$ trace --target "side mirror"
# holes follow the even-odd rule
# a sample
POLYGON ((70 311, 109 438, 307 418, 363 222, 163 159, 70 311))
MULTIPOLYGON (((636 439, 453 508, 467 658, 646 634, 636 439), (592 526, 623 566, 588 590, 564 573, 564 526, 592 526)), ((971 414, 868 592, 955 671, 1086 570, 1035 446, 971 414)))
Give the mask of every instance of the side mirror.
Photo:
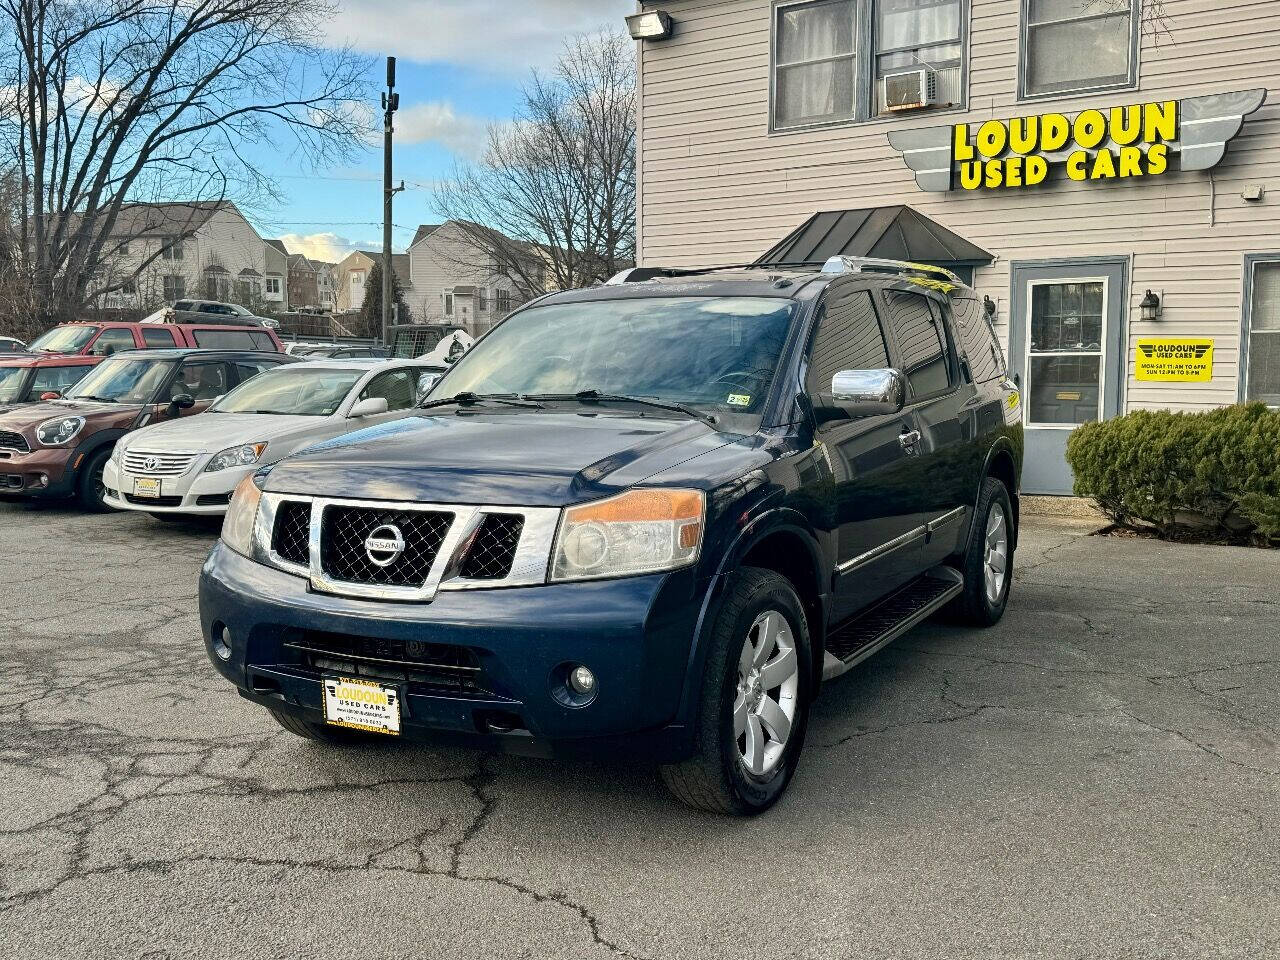
POLYGON ((891 415, 901 412, 905 404, 906 384, 904 375, 896 368, 839 371, 833 378, 831 393, 819 395, 815 400, 815 413, 820 422, 841 418, 855 419, 872 416, 891 415))
POLYGON ((61 393, 56 391, 46 391, 41 394, 39 399, 42 401, 61 399, 61 393))
POLYGON ((183 393, 175 396, 170 400, 170 407, 171 411, 176 414, 179 410, 189 409, 194 407, 196 401, 192 395, 183 393))
POLYGON ((371 397, 359 401, 355 403, 348 414, 349 418, 358 418, 378 415, 388 412, 389 406, 386 398, 378 397, 371 397))

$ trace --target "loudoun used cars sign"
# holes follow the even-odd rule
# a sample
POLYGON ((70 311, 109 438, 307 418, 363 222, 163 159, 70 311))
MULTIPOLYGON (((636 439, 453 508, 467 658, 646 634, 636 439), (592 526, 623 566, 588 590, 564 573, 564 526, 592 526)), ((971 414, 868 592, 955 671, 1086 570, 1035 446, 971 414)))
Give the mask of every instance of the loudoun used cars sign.
POLYGON ((1220 162, 1228 142, 1240 132, 1244 118, 1266 102, 1265 88, 1224 94, 1087 110, 1072 116, 1052 112, 1015 118, 891 132, 888 142, 901 152, 921 188, 929 191, 1017 189, 1045 183, 1053 166, 1063 166, 1066 177, 1079 182, 1159 176, 1172 169, 1205 170, 1220 162))

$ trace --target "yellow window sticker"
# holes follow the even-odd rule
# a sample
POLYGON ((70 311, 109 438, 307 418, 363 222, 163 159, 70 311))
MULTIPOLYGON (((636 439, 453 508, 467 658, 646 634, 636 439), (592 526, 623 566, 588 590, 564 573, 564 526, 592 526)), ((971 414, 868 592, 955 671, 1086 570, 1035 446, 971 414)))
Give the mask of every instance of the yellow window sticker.
POLYGON ((733 393, 728 395, 727 402, 729 405, 746 407, 750 406, 752 399, 751 395, 733 393))

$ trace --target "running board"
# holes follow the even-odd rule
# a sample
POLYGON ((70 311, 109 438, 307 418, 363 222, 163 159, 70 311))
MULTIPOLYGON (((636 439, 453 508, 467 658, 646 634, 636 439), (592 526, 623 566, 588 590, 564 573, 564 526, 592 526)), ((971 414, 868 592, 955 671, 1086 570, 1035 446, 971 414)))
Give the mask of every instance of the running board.
POLYGON ((823 679, 828 680, 838 677, 923 621, 963 591, 964 583, 960 571, 948 566, 938 566, 901 588, 854 619, 840 626, 827 637, 823 679))

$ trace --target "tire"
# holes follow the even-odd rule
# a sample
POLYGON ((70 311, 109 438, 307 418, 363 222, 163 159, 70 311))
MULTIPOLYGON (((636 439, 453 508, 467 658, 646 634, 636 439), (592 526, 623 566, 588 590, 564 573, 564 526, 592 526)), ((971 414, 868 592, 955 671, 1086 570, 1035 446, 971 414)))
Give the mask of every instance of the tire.
POLYGON ((364 733, 359 731, 308 721, 291 712, 268 708, 269 713, 283 729, 300 737, 322 743, 347 746, 373 744, 381 735, 364 733))
POLYGON ((945 611, 948 619, 961 624, 983 627, 993 626, 1001 619, 1007 606, 1012 580, 1015 537, 1014 515, 1009 494, 1003 483, 989 475, 983 480, 967 548, 952 561, 964 576, 964 591, 949 604, 945 611), (996 550, 988 538, 997 517, 1001 518, 1003 536, 1003 554, 996 550))
POLYGON ((76 498, 80 506, 88 512, 107 512, 111 509, 105 502, 105 485, 103 481, 103 473, 107 462, 111 454, 111 447, 109 446, 90 455, 81 470, 76 489, 76 498))
POLYGON ((794 774, 802 751, 813 688, 811 646, 802 605, 790 581, 775 572, 745 567, 732 575, 712 624, 694 731, 696 753, 686 761, 662 766, 661 775, 668 789, 682 802, 705 811, 742 816, 759 814, 771 807, 782 795, 794 774), (781 742, 774 736, 788 709, 792 709, 787 732, 781 742), (750 654, 763 645, 765 672, 756 683, 759 660, 750 654), (788 641, 793 674, 786 668, 788 641), (777 686, 766 685, 782 676, 786 678, 777 686), (759 768, 752 772, 750 756, 759 768), (734 735, 740 723, 743 734, 734 735))

